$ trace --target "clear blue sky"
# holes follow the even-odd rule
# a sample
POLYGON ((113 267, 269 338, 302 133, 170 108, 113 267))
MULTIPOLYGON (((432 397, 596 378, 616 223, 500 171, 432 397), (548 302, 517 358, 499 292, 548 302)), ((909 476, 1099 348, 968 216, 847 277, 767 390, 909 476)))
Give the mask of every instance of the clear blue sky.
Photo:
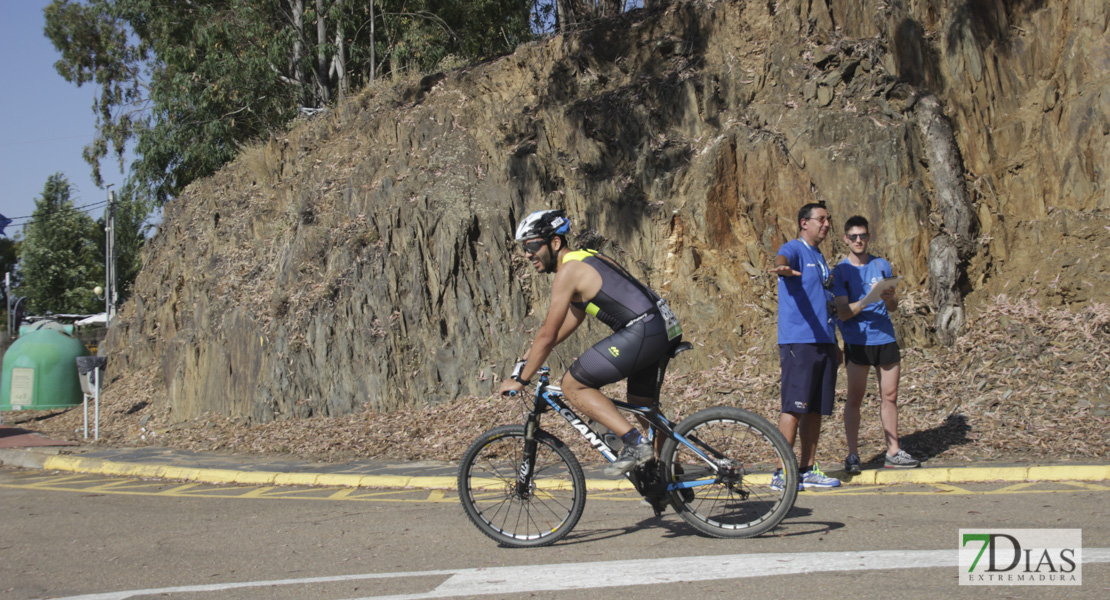
MULTIPOLYGON (((90 176, 90 168, 82 157, 83 148, 93 139, 96 121, 91 105, 96 92, 94 85, 86 84, 79 88, 63 79, 52 66, 61 57, 43 33, 44 25, 43 10, 51 0, 18 0, 4 3, 3 16, 0 20, 0 56, 7 57, 3 69, 4 83, 0 92, 0 214, 15 220, 4 233, 12 238, 28 220, 17 217, 29 217, 48 177, 55 172, 62 172, 71 183, 74 206, 81 206, 107 200, 107 191, 94 186, 90 176)), ((125 177, 119 173, 118 164, 110 160, 102 163, 101 170, 105 185, 112 183, 118 188, 125 177)), ((94 220, 103 216, 103 207, 97 207, 89 213, 94 220)))

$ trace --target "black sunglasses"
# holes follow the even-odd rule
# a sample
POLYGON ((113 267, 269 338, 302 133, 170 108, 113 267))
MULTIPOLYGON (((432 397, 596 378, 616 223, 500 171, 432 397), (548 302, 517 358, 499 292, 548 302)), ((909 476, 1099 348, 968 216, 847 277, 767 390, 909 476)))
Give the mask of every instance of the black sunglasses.
POLYGON ((526 254, 534 254, 548 244, 550 240, 548 239, 542 239, 529 242, 522 242, 522 248, 526 254))
POLYGON ((849 234, 846 236, 849 240, 854 241, 860 240, 865 241, 869 241, 870 236, 867 232, 862 234, 849 234))

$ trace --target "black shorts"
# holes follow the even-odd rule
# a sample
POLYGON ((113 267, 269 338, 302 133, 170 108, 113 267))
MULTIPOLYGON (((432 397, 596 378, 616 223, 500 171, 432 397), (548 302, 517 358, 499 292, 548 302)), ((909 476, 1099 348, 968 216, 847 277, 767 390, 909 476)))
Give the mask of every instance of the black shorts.
POLYGON ((780 344, 781 390, 781 404, 782 412, 795 414, 818 413, 822 415, 831 415, 835 400, 835 390, 837 371, 836 344, 794 343, 796 344, 780 344))
POLYGON ((900 348, 896 342, 886 344, 872 345, 844 344, 844 352, 846 360, 855 364, 869 366, 890 365, 900 362, 900 348))
POLYGON ((595 389, 628 378, 628 394, 656 399, 660 381, 658 367, 660 362, 668 358, 671 348, 681 341, 681 337, 668 341, 663 319, 657 314, 653 314, 607 337, 590 348, 571 365, 569 372, 580 383, 595 389))

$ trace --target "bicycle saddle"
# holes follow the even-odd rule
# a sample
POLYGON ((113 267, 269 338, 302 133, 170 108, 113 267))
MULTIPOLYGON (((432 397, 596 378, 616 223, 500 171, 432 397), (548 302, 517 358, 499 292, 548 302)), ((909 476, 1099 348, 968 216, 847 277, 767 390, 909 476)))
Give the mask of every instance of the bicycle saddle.
POLYGON ((669 356, 672 358, 685 351, 693 349, 692 343, 688 342, 683 342, 673 347, 669 353, 669 356))

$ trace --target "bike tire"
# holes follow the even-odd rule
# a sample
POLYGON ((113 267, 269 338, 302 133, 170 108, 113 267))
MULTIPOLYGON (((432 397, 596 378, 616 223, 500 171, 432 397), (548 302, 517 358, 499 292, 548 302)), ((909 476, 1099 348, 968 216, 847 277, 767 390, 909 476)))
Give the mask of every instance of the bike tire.
POLYGON ((516 486, 523 455, 525 431, 523 425, 504 425, 488 431, 475 440, 463 455, 458 476, 459 498, 469 518, 483 533, 503 546, 514 547, 537 547, 552 544, 570 533, 583 513, 586 495, 586 482, 581 466, 569 448, 561 440, 546 432, 536 431, 537 449, 531 488, 524 494, 517 494, 516 486))
POLYGON ((672 438, 665 442, 661 452, 664 481, 668 482, 713 481, 709 484, 668 491, 671 504, 684 520, 702 533, 715 537, 742 538, 758 536, 777 526, 793 508, 798 492, 799 473, 793 450, 778 429, 765 419, 746 410, 730 407, 716 407, 698 411, 680 423, 674 431, 721 465, 728 466, 718 474, 688 447, 672 438), (771 478, 775 469, 782 469, 784 484, 781 490, 771 489, 771 478), (710 448, 726 457, 720 459, 710 448))

